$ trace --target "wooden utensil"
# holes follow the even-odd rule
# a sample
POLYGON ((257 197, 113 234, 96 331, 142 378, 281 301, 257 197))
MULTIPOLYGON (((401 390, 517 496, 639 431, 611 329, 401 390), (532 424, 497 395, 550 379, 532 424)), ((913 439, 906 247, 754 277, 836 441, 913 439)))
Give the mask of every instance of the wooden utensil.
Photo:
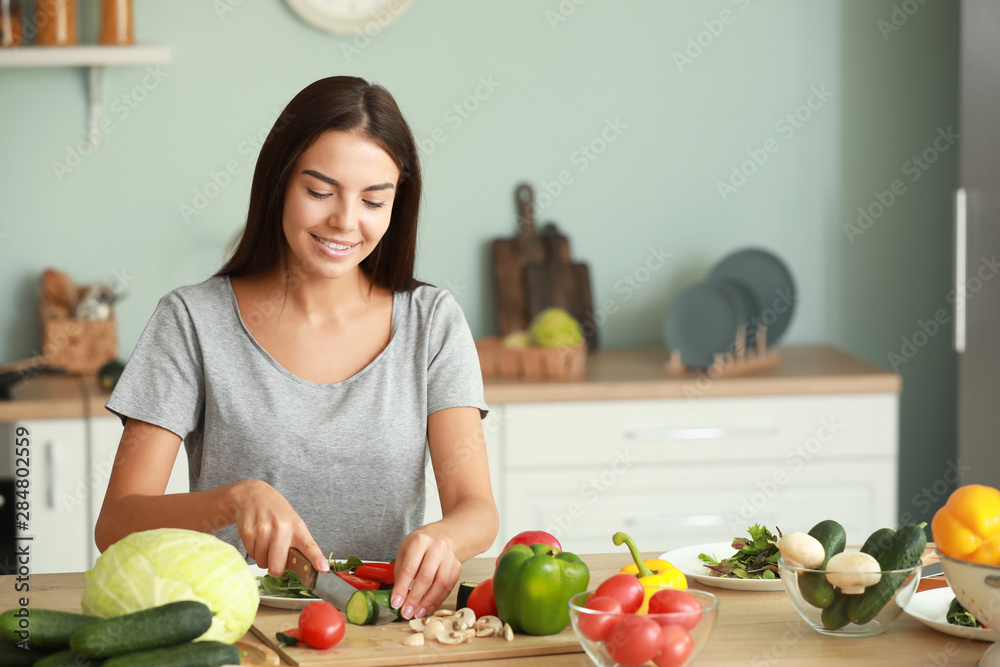
POLYGON ((529 320, 542 310, 553 307, 561 307, 581 323, 589 351, 595 351, 598 346, 597 328, 594 317, 588 264, 580 262, 572 262, 568 239, 561 234, 554 223, 547 223, 539 235, 546 255, 542 262, 526 266, 524 279, 526 284, 528 314, 529 320))
POLYGON ((497 294, 498 319, 501 336, 520 330, 526 329, 530 321, 526 300, 525 267, 533 263, 541 263, 545 257, 545 252, 534 222, 534 191, 530 185, 522 183, 515 189, 515 208, 518 218, 518 234, 510 239, 497 239, 492 242, 492 255, 497 294))

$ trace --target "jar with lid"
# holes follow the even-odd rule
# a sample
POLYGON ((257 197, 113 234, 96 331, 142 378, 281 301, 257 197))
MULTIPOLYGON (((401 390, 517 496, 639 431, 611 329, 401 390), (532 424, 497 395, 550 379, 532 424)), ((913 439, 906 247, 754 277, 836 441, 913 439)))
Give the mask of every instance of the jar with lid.
POLYGON ((134 43, 132 0, 101 0, 100 9, 100 24, 99 43, 105 45, 130 45, 134 43))
POLYGON ((22 22, 21 15, 21 4, 15 0, 0 0, 0 48, 7 47, 17 47, 23 44, 22 22))
POLYGON ((74 45, 78 43, 77 10, 77 0, 35 0, 36 12, 37 44, 43 46, 57 46, 74 45))

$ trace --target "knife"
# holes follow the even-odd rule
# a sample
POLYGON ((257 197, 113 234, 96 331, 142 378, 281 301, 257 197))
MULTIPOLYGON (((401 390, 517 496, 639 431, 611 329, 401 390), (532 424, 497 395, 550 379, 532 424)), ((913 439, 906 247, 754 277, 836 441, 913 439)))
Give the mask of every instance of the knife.
MULTIPOLYGON (((316 570, 302 552, 295 548, 290 547, 285 569, 294 571, 299 577, 302 582, 313 594, 335 606, 338 610, 345 612, 349 600, 358 590, 333 572, 320 572, 316 570)), ((397 619, 397 615, 395 611, 376 602, 376 613, 372 625, 381 625, 389 623, 397 619)))

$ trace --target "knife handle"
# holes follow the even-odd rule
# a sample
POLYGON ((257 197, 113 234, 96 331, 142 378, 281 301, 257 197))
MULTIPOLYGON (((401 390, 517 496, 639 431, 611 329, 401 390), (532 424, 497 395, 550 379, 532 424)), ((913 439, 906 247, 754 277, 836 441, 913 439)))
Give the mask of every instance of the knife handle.
POLYGON ((294 571, 299 577, 304 585, 311 590, 315 588, 317 578, 317 574, 313 566, 303 553, 296 548, 290 546, 285 568, 294 571))

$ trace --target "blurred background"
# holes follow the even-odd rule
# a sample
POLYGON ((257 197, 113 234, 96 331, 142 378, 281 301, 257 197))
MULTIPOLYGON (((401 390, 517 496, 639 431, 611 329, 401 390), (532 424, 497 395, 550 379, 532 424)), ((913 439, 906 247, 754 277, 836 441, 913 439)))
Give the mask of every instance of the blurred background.
MULTIPOLYGON (((498 333, 488 242, 515 234, 514 187, 523 180, 535 185, 538 222, 555 221, 572 242, 573 257, 589 263, 595 305, 606 311, 599 328, 602 348, 661 347, 663 316, 671 300, 725 254, 745 246, 766 247, 785 260, 795 277, 800 301, 784 343, 829 343, 901 375, 900 512, 913 511, 914 498, 941 476, 955 456, 955 361, 949 325, 914 342, 914 335, 948 303, 952 282, 952 194, 958 183, 959 4, 850 0, 813 2, 746 0, 600 2, 596 0, 420 0, 386 22, 340 37, 309 26, 282 0, 178 0, 168 3, 134 0, 136 42, 169 47, 169 63, 104 68, 104 126, 100 148, 87 143, 88 71, 81 67, 0 68, 0 279, 9 289, 0 303, 0 362, 38 355, 38 276, 52 266, 80 282, 106 281, 125 295, 116 306, 120 357, 126 360, 159 298, 177 286, 200 282, 219 269, 227 248, 244 223, 255 157, 277 114, 296 92, 317 78, 348 73, 382 84, 392 92, 420 141, 425 185, 417 264, 418 278, 454 292, 477 338, 498 333)), ((97 2, 79 2, 81 43, 96 41, 97 2)))

